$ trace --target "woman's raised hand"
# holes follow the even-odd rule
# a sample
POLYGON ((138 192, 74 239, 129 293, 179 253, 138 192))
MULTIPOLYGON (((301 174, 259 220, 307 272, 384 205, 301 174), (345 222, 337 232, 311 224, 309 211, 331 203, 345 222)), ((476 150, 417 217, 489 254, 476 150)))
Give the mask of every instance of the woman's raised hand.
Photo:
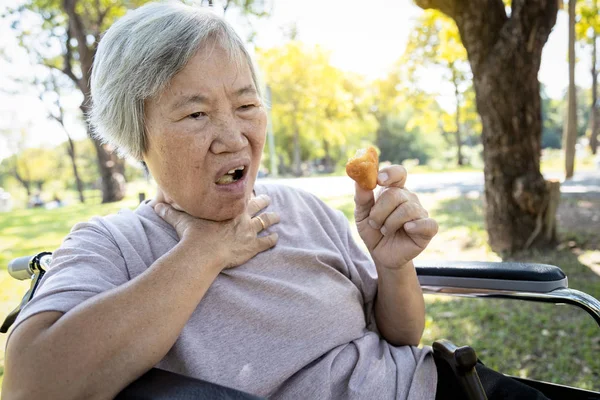
POLYGON ((278 239, 277 233, 271 233, 267 235, 259 236, 259 233, 280 221, 279 215, 271 211, 256 215, 270 204, 270 198, 264 194, 251 199, 248 204, 246 212, 231 220, 217 222, 196 218, 165 203, 157 202, 154 206, 155 211, 161 218, 174 227, 180 239, 178 246, 185 246, 198 257, 216 256, 223 269, 236 267, 246 262, 257 254, 274 247, 278 239))
POLYGON ((356 183, 355 202, 355 218, 359 234, 365 243, 378 267, 393 268, 400 268, 412 260, 423 251, 437 232, 438 228, 436 221, 430 218, 427 211, 423 208, 415 194, 404 188, 407 176, 406 169, 398 164, 379 170, 378 184, 383 187, 376 199, 372 190, 364 190, 356 183))

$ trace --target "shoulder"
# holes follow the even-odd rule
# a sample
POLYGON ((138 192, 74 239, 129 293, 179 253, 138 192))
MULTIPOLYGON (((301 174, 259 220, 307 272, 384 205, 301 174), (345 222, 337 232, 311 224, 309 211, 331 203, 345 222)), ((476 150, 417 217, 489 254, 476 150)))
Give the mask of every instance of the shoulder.
POLYGON ((114 240, 115 233, 119 231, 126 231, 132 227, 138 219, 132 210, 123 209, 117 213, 104 216, 95 216, 86 221, 79 222, 74 225, 67 237, 81 235, 87 233, 94 233, 114 240))
POLYGON ((76 264, 78 269, 84 263, 92 268, 104 269, 111 265, 117 266, 128 276, 133 277, 144 271, 155 259, 170 249, 176 241, 176 233, 172 233, 175 237, 171 237, 171 232, 159 225, 161 221, 154 221, 153 218, 160 219, 148 205, 148 210, 140 210, 141 206, 137 210, 124 209, 115 214, 94 217, 87 221, 76 223, 63 241, 60 247, 54 251, 53 256, 52 268, 59 265, 66 267, 76 264))
POLYGON ((286 185, 274 183, 268 183, 264 184, 262 183, 255 186, 257 194, 267 194, 275 202, 279 201, 289 205, 304 205, 313 207, 316 206, 319 208, 330 209, 323 201, 313 194, 305 190, 298 188, 286 185))
POLYGON ((347 225, 347 219, 341 211, 332 208, 321 199, 315 195, 305 190, 285 185, 273 183, 262 183, 255 186, 257 194, 268 194, 274 204, 287 215, 294 214, 298 214, 298 218, 305 219, 309 214, 320 220, 322 224, 326 219, 335 225, 339 227, 347 225))
MULTIPOLYGON (((137 210, 123 209, 116 213, 103 216, 97 216, 93 217, 87 221, 77 223, 72 228, 70 232, 65 238, 61 247, 73 247, 75 246, 87 249, 111 248, 114 252, 121 253, 124 246, 132 245, 136 248, 147 241, 148 236, 155 236, 157 231, 161 231, 159 224, 161 221, 152 222, 152 216, 140 206, 137 210)), ((159 218, 151 210, 155 219, 159 218)))

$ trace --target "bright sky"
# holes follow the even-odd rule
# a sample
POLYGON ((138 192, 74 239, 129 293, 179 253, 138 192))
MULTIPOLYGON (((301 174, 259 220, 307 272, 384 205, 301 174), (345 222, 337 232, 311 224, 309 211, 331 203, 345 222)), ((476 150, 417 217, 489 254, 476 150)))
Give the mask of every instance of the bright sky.
MULTIPOLYGON (((272 17, 258 22, 254 27, 257 32, 257 44, 263 48, 283 44, 285 40, 281 31, 293 23, 297 24, 300 40, 312 44, 318 44, 332 51, 332 64, 342 69, 357 72, 372 78, 383 76, 403 52, 410 29, 414 26, 416 19, 423 11, 410 0, 275 0, 272 17)), ((44 118, 45 108, 34 94, 21 91, 17 94, 8 94, 0 92, 0 129, 29 129, 29 145, 51 145, 60 143, 67 138, 57 123, 44 118)), ((546 86, 550 96, 557 98, 565 92, 568 82, 567 45, 567 14, 560 11, 557 23, 544 50, 539 78, 546 86)), ((32 67, 24 53, 17 48, 16 41, 6 23, 0 22, 0 44, 15 62, 8 64, 0 59, 0 88, 12 87, 6 76, 26 76, 32 74, 32 67)), ((85 133, 80 122, 78 108, 81 97, 76 94, 67 97, 66 104, 69 111, 67 125, 74 137, 83 137, 85 133)), ((589 71, 590 56, 577 49, 579 62, 576 70, 577 84, 587 88, 592 84, 589 71)), ((443 87, 440 102, 450 105, 452 94, 451 88, 443 85, 433 72, 430 81, 432 87, 443 87)), ((8 154, 8 144, 0 137, 0 160, 8 154)))

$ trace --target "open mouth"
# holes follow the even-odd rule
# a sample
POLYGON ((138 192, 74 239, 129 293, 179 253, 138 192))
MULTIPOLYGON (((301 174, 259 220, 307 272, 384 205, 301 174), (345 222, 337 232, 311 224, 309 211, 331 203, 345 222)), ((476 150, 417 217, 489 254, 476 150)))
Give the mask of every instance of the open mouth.
POLYGON ((245 171, 245 166, 239 166, 239 167, 232 169, 216 181, 217 186, 218 185, 225 185, 237 182, 238 181, 244 177, 245 171))

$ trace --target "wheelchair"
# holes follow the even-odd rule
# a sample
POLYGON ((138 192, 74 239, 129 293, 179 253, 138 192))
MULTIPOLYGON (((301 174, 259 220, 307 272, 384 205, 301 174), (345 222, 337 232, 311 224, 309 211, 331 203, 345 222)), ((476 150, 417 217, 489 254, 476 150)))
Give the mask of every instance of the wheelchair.
MULTIPOLYGON (((478 298, 516 299, 536 302, 573 305, 586 311, 600 328, 600 301, 583 292, 569 288, 567 277, 559 267, 545 264, 506 262, 414 262, 423 293, 478 298)), ((153 368, 120 392, 116 399, 152 399, 156 400, 177 399, 251 400, 261 399, 256 396, 216 384, 153 368)), ((458 347, 445 339, 433 342, 433 354, 436 359, 443 362, 451 369, 455 379, 459 382, 469 400, 487 400, 486 396, 476 371, 477 355, 470 346, 458 347)), ((8 263, 8 272, 14 278, 21 280, 31 279, 31 285, 19 306, 9 314, 0 329, 0 333, 6 333, 17 317, 21 309, 33 296, 52 259, 51 252, 43 252, 36 255, 17 258, 8 263)), ((540 391, 548 398, 576 400, 600 399, 600 392, 591 391, 563 385, 511 376, 512 378, 540 391)))

